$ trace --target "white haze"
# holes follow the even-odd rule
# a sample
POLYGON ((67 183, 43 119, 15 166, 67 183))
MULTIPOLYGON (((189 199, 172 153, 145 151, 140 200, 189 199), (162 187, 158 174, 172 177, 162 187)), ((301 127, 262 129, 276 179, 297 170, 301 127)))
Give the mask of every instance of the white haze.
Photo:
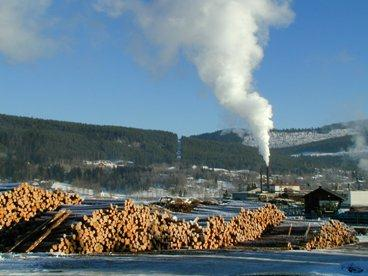
POLYGON ((270 138, 269 131, 273 128, 272 115, 272 108, 268 101, 260 95, 253 85, 253 72, 259 65, 264 55, 263 48, 267 42, 269 27, 274 26, 285 26, 293 20, 293 13, 290 8, 290 1, 254 0, 167 0, 145 1, 103 0, 95 1, 95 10, 105 12, 112 17, 117 17, 127 11, 131 12, 136 15, 137 22, 147 39, 161 50, 160 61, 167 63, 174 59, 181 51, 194 63, 202 80, 212 88, 220 104, 243 119, 250 129, 259 147, 259 151, 268 166, 270 157, 269 142, 270 138))
POLYGON ((42 18, 48 8, 52 2, 51 0, 0 0, 0 52, 9 62, 22 62, 34 59, 49 53, 55 46, 53 40, 42 35, 43 27, 43 23, 42 18))
POLYGON ((221 131, 221 135, 225 135, 230 133, 234 133, 235 134, 242 139, 244 139, 245 136, 249 135, 248 131, 247 133, 247 130, 240 128, 233 128, 229 129, 225 129, 221 131))
POLYGON ((366 138, 368 133, 368 130, 367 123, 363 121, 359 122, 359 121, 353 125, 354 131, 353 141, 354 143, 353 148, 349 149, 349 153, 351 157, 357 160, 358 160, 358 167, 362 170, 368 172, 368 147, 366 138))

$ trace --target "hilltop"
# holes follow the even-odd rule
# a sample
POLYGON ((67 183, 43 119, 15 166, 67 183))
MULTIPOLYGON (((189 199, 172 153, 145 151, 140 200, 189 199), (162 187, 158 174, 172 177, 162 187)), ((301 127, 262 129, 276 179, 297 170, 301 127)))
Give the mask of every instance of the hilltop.
MULTIPOLYGON (((344 123, 340 123, 332 124, 316 128, 302 128, 298 129, 294 128, 288 129, 275 129, 271 131, 270 138, 270 145, 271 149, 286 149, 282 152, 294 153, 323 152, 327 152, 331 153, 341 151, 346 151, 353 146, 353 138, 357 133, 357 129, 368 128, 368 120, 362 120, 360 121, 352 121, 344 123)), ((246 146, 255 147, 257 146, 255 141, 249 132, 245 129, 225 129, 213 132, 190 136, 191 138, 214 141, 239 143, 246 146)))
MULTIPOLYGON (((355 161, 351 159, 348 153, 351 148, 354 147, 354 137, 357 133, 357 129, 368 129, 368 120, 332 124, 316 128, 292 129, 276 129, 271 132, 271 163, 274 171, 285 172, 304 172, 313 170, 315 168, 323 168, 332 167, 348 169, 354 169, 355 165, 355 161)), ((209 133, 205 133, 183 138, 183 159, 189 162, 211 165, 221 167, 239 168, 239 164, 242 164, 245 168, 256 169, 263 165, 263 162, 257 153, 256 144, 253 138, 246 129, 226 129, 209 133)))

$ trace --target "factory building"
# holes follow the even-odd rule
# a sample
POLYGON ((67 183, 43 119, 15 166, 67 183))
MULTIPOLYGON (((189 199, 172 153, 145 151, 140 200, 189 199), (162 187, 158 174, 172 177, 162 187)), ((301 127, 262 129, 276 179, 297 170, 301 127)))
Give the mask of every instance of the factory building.
POLYGON ((309 193, 304 196, 305 206, 305 216, 308 218, 331 216, 335 214, 340 207, 343 201, 343 197, 327 189, 320 186, 319 188, 309 193))
POLYGON ((349 191, 348 196, 346 201, 346 205, 349 207, 368 207, 368 191, 349 191))

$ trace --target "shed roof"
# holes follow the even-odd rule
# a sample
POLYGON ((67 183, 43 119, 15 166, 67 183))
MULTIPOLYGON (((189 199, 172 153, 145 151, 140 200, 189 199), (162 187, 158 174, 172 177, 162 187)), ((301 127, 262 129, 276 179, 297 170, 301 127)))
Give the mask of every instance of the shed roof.
POLYGON ((345 199, 342 196, 326 188, 322 188, 320 185, 320 187, 315 190, 314 190, 309 193, 305 195, 304 194, 304 198, 306 198, 314 196, 316 194, 322 193, 326 193, 332 196, 334 198, 342 201, 345 199))

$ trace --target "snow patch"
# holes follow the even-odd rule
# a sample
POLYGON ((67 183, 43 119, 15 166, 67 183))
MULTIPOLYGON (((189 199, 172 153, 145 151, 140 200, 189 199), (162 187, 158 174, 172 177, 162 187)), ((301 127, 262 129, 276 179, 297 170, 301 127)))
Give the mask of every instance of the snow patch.
MULTIPOLYGON (((282 148, 294 146, 301 145, 324 140, 335 138, 342 137, 355 134, 355 131, 351 129, 334 129, 330 131, 325 133, 316 130, 304 131, 296 131, 292 132, 286 131, 271 131, 270 136, 270 148, 282 148)), ((222 135, 232 132, 236 134, 243 139, 243 144, 249 146, 254 147, 258 146, 252 135, 249 134, 246 130, 240 129, 231 129, 222 131, 222 135)))

